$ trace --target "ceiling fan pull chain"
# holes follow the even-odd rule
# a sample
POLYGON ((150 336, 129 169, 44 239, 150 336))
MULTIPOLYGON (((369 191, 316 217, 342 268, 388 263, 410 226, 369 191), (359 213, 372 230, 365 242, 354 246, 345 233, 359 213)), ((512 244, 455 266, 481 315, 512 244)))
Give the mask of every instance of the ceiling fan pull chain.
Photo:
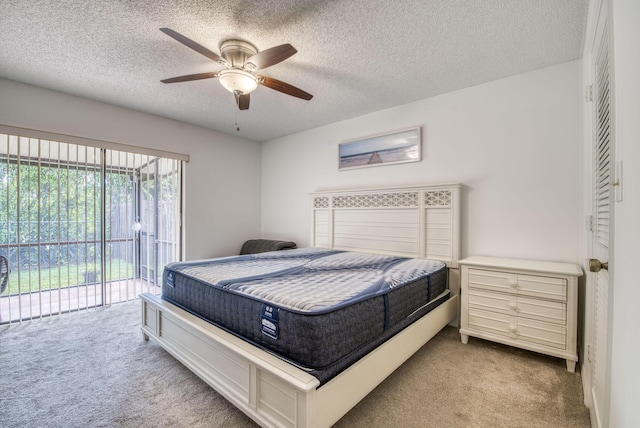
POLYGON ((236 121, 235 123, 237 132, 240 132, 240 128, 238 122, 238 118, 239 110, 236 110, 236 121))

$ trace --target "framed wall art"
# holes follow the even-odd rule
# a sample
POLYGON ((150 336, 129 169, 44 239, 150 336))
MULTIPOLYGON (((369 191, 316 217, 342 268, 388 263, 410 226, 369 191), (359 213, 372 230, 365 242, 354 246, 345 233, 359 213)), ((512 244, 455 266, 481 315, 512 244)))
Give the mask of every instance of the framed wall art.
POLYGON ((339 170, 394 164, 410 162, 416 162, 421 160, 421 131, 420 127, 416 127, 343 142, 339 144, 339 170))

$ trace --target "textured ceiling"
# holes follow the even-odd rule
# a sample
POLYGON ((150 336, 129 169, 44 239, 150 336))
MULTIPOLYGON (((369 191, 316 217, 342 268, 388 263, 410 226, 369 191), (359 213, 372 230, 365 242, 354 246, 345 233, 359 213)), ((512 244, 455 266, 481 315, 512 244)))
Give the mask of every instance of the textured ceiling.
POLYGON ((183 1, 147 0, 1 0, 0 5, 0 77, 23 82, 206 127, 258 141, 270 139, 501 78, 581 58, 588 0, 269 0, 189 0, 183 1), (261 86, 252 94, 250 110, 238 112, 234 98, 213 79, 165 85, 159 81, 164 78, 219 70, 223 67, 159 32, 159 27, 168 27, 219 53, 219 42, 229 38, 244 38, 261 50, 290 42, 299 52, 285 61, 260 73, 281 80, 314 94, 312 101, 304 101, 261 86), (237 115, 242 131, 234 130, 237 115))

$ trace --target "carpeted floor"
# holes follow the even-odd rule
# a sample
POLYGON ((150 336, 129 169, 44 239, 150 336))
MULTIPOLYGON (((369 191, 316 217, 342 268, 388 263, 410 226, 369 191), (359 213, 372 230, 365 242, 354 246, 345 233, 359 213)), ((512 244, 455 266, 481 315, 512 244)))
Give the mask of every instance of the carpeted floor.
MULTIPOLYGON (((120 303, 109 308, 76 313, 10 326, 0 326, 0 427, 256 427, 253 422, 154 343, 143 341, 139 326, 140 303, 120 303)), ((468 345, 461 344, 456 328, 447 327, 337 423, 339 427, 590 427, 589 412, 584 408, 580 374, 566 372, 565 361, 472 338, 468 345)))

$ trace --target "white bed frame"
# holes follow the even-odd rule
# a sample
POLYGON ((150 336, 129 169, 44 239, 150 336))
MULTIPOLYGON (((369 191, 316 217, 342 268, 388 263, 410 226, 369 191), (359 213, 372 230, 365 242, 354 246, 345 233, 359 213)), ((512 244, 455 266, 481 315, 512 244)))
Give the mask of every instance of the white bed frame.
POLYGON ((457 320, 459 285, 458 261, 459 255, 460 185, 442 185, 395 188, 318 192, 311 195, 313 219, 311 246, 437 259, 447 263, 452 297, 447 301, 377 348, 321 387, 315 377, 248 343, 153 295, 142 294, 142 330, 145 340, 151 338, 260 425, 266 427, 330 427, 343 416, 398 367, 448 324, 457 320))

